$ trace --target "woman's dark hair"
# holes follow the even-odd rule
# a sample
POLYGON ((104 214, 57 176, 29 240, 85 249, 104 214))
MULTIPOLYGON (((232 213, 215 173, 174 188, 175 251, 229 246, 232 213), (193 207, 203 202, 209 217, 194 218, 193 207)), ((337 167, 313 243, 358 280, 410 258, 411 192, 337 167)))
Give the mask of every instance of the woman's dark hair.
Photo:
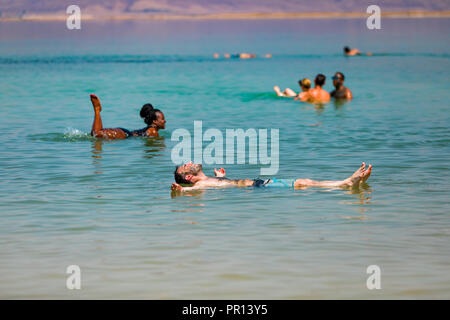
POLYGON ((350 53, 350 48, 347 46, 344 47, 344 52, 348 53, 349 51, 350 53))
POLYGON ((141 118, 143 118, 145 123, 148 125, 152 125, 154 120, 158 119, 157 118, 157 112, 162 112, 158 109, 154 109, 152 105, 152 104, 147 103, 149 104, 142 105, 144 106, 141 109, 140 114, 141 118))

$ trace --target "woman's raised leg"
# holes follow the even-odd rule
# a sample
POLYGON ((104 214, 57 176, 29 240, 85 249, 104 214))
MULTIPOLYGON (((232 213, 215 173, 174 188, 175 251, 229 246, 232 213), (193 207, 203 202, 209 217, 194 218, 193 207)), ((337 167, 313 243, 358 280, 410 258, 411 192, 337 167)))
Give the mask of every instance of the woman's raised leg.
POLYGON ((97 136, 101 136, 101 132, 103 128, 102 122, 100 114, 101 110, 102 110, 100 102, 97 96, 91 93, 90 97, 94 110, 95 115, 94 116, 94 120, 91 131, 91 135, 95 137, 97 136))
POLYGON ((118 128, 110 128, 104 129, 102 123, 100 113, 102 109, 100 102, 97 96, 91 93, 90 97, 94 108, 94 120, 91 131, 91 136, 95 137, 107 139, 123 139, 127 138, 127 134, 122 129, 118 128))

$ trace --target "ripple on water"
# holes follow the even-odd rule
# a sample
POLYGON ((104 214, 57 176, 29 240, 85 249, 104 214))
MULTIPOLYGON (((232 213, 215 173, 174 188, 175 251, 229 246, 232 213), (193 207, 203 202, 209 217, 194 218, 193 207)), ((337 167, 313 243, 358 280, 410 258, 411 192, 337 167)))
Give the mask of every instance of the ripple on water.
POLYGON ((51 133, 35 134, 27 136, 34 141, 57 142, 71 142, 86 141, 90 141, 95 140, 90 134, 75 128, 66 128, 63 133, 51 133))

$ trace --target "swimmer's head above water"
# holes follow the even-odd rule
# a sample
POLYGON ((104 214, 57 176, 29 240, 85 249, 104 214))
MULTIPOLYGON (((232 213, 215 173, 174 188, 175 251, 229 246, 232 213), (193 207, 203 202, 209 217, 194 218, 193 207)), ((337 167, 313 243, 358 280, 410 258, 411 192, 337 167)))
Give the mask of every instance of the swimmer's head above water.
POLYGON ((349 100, 353 98, 352 92, 348 88, 344 86, 345 77, 343 73, 341 72, 336 72, 332 78, 335 89, 330 93, 331 97, 341 100, 349 100))
POLYGON ((316 86, 320 86, 321 87, 325 85, 326 77, 326 76, 322 74, 318 74, 315 79, 314 82, 316 86))
POLYGON ((311 80, 307 78, 303 78, 303 79, 298 81, 299 85, 301 88, 303 92, 304 92, 308 91, 311 87, 311 80))
POLYGON ((152 105, 148 103, 141 108, 140 115, 144 120, 144 121, 148 126, 153 127, 157 129, 165 129, 165 125, 166 121, 163 112, 158 109, 154 109, 152 105))
POLYGON ((337 87, 341 85, 343 85, 345 78, 344 74, 340 72, 336 72, 332 78, 334 87, 337 87))
POLYGON ((92 94, 90 96, 94 111, 94 120, 91 131, 92 137, 107 139, 125 139, 132 136, 149 137, 158 137, 158 130, 165 129, 166 120, 162 111, 153 108, 152 104, 146 104, 141 108, 140 115, 148 126, 145 128, 131 131, 123 128, 103 128, 103 125, 100 113, 103 110, 99 99, 96 95, 92 94))
POLYGON ((179 184, 192 184, 198 181, 197 177, 200 176, 204 175, 201 164, 195 164, 191 162, 186 163, 186 164, 179 166, 176 167, 174 174, 175 181, 179 184))
POLYGON ((359 55, 362 53, 357 49, 355 48, 351 49, 350 47, 346 46, 345 46, 343 50, 344 51, 344 55, 348 56, 352 56, 359 55))

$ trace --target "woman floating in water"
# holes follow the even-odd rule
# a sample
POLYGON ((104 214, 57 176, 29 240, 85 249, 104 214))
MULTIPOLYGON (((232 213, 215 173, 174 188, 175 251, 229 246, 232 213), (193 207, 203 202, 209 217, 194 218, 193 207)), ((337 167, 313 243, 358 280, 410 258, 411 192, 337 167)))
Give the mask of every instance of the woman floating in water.
POLYGON ((298 83, 302 91, 298 94, 291 89, 287 87, 282 93, 281 91, 279 87, 280 86, 274 86, 273 88, 279 97, 295 97, 295 100, 298 100, 304 97, 311 87, 311 80, 307 78, 303 79, 298 81, 298 83))
POLYGON ((158 130, 165 128, 166 121, 163 114, 160 110, 156 109, 155 110, 151 104, 145 104, 140 111, 140 115, 144 120, 148 127, 141 129, 132 131, 122 128, 103 128, 100 112, 102 110, 100 102, 97 96, 92 93, 90 96, 94 109, 95 114, 91 132, 92 136, 97 138, 112 139, 125 139, 131 136, 152 137, 159 137, 158 130))
POLYGON ((359 55, 357 56, 363 55, 372 56, 372 52, 362 53, 357 49, 355 48, 351 49, 350 47, 346 46, 345 46, 343 50, 344 50, 344 55, 347 56, 354 56, 359 55))

